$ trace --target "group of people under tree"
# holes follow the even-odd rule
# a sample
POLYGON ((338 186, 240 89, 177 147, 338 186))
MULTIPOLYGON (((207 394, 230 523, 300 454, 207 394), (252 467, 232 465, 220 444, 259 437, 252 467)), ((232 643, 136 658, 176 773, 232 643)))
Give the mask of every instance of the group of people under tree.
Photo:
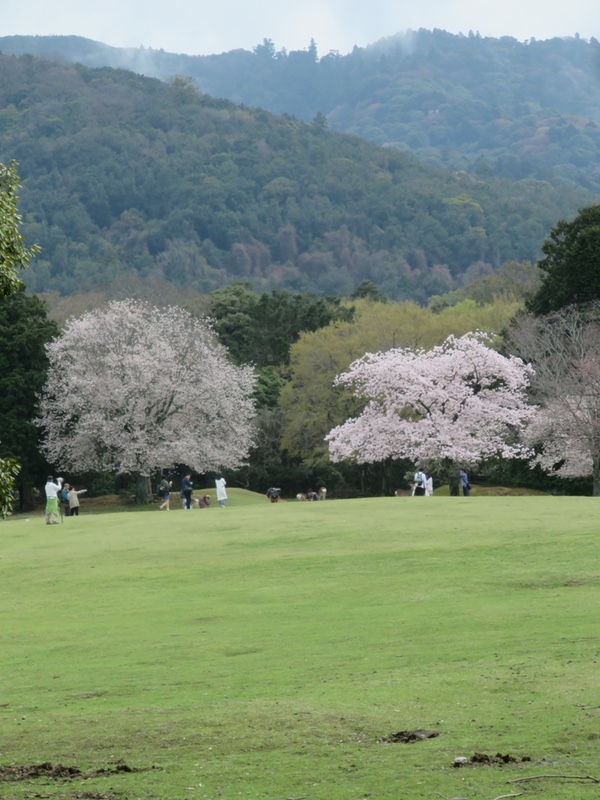
MULTIPOLYGON (((191 510, 194 504, 199 508, 208 508, 210 504, 210 497, 205 494, 198 498, 193 500, 193 484, 191 473, 187 473, 181 480, 180 499, 184 510, 191 510)), ((163 477, 160 482, 156 490, 157 495, 162 502, 158 509, 170 511, 170 500, 173 483, 168 477, 163 477)), ((226 485, 226 481, 219 472, 215 480, 216 495, 219 506, 223 508, 227 499, 226 485)))
MULTIPOLYGON (((423 467, 418 467, 412 482, 412 496, 433 496, 433 480, 431 476, 427 477, 423 467)), ((469 482, 468 475, 464 469, 461 468, 456 471, 456 476, 451 482, 450 490, 451 494, 459 494, 461 489, 464 497, 469 497, 471 487, 469 482)))
POLYGON ((85 493, 87 489, 76 490, 74 486, 66 482, 60 477, 55 480, 53 476, 48 476, 45 488, 46 501, 45 518, 47 525, 58 523, 58 516, 79 516, 79 495, 85 493))
MULTIPOLYGON (((79 489, 60 478, 55 479, 49 475, 45 487, 46 501, 45 518, 47 524, 56 524, 59 516, 79 516, 79 496, 87 491, 87 489, 79 489)), ((190 472, 183 477, 181 484, 180 497, 184 510, 190 510, 193 505, 199 508, 209 508, 210 498, 207 494, 192 500, 193 485, 190 472)), ((433 496, 433 480, 431 476, 428 477, 423 467, 418 467, 411 483, 411 496, 433 496)), ((456 471, 450 487, 451 494, 458 494, 462 491, 463 496, 469 497, 471 488, 467 472, 461 468, 456 471)), ((156 491, 161 503, 158 510, 170 510, 170 500, 173 484, 170 477, 162 477, 156 491)), ((215 480, 216 495, 219 506, 223 508, 227 499, 226 480, 219 473, 215 480)), ((318 493, 310 490, 304 495, 297 495, 297 499, 313 500, 324 499, 326 490, 322 488, 318 493)), ((281 489, 277 487, 270 487, 265 494, 272 504, 278 502, 281 495, 281 489)))

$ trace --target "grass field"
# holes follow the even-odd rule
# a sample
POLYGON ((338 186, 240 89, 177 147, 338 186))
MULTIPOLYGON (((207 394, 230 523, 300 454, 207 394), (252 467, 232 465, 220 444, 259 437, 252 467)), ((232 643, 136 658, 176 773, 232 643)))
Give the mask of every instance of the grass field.
POLYGON ((92 800, 254 798, 325 800, 523 797, 580 800, 599 797, 600 758, 598 499, 561 497, 392 498, 275 504, 245 492, 233 492, 226 509, 93 513, 83 499, 81 516, 48 528, 40 515, 0 522, 0 798, 88 798, 92 800), (455 769, 453 759, 477 754, 513 756, 511 763, 470 763, 455 769), (408 744, 386 741, 394 732, 430 730, 440 735, 408 744))

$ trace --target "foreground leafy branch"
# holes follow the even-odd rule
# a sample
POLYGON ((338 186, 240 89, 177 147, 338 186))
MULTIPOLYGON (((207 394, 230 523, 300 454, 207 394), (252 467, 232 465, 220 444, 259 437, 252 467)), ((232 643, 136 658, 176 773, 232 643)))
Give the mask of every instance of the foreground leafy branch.
POLYGON ((14 497, 14 478, 18 475, 20 468, 14 458, 7 458, 5 459, 0 459, 0 518, 6 518, 12 513, 12 509, 14 497))
POLYGON ((33 255, 39 252, 39 247, 34 246, 29 249, 25 247, 24 239, 19 230, 21 222, 21 218, 17 211, 18 193, 20 185, 16 169, 16 162, 12 161, 8 166, 0 163, 0 297, 6 297, 23 287, 19 274, 27 265, 33 255))

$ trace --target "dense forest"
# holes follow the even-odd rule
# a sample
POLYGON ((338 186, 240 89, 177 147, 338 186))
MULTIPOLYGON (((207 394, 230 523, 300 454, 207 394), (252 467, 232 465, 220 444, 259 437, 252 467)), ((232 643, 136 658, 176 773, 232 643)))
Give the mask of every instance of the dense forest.
MULTIPOLYGON (((19 205, 26 242, 42 248, 24 275, 28 293, 17 292, 2 302, 5 413, 12 417, 0 453, 23 465, 17 484, 24 507, 47 469, 30 419, 46 366, 44 345, 57 331, 56 323, 115 297, 136 296, 209 314, 234 363, 256 365, 257 436, 248 465, 227 475, 228 483, 264 491, 275 480, 288 493, 326 483, 334 495, 387 494, 404 485, 413 464, 403 460, 366 465, 330 463, 324 443, 326 432, 357 411, 356 400, 334 384, 332 379, 364 352, 393 347, 428 347, 468 330, 503 331, 538 290, 548 234, 558 220, 574 218, 578 208, 598 204, 597 150, 598 89, 593 79, 598 43, 578 39, 526 44, 419 31, 412 37, 397 37, 343 57, 333 53, 318 59, 315 43, 300 53, 277 52, 268 40, 248 54, 243 51, 198 60, 225 83, 236 73, 252 95, 244 96, 232 85, 229 99, 208 96, 226 92, 179 65, 155 78, 105 64, 99 55, 112 49, 70 37, 56 38, 72 52, 57 56, 0 54, 0 162, 17 162, 22 188, 19 205), (96 67, 77 63, 76 50, 86 47, 100 59, 96 67), (44 304, 32 292, 51 299, 53 321, 48 320, 44 304), (480 64, 463 54, 479 54, 480 64)), ((475 475, 482 481, 532 485, 552 491, 588 491, 590 482, 551 478, 523 463, 492 460, 479 465, 475 475)), ((131 491, 126 476, 94 473, 77 476, 96 494, 131 491)), ((139 50, 112 52, 172 64, 186 58, 139 50)))
POLYGON ((423 29, 386 38, 343 56, 334 51, 320 57, 314 40, 304 50, 287 52, 266 39, 251 51, 237 50, 216 55, 195 56, 167 53, 161 50, 114 48, 78 37, 0 37, 0 48, 8 53, 54 53, 89 66, 123 67, 165 80, 177 74, 192 76, 200 91, 279 114, 288 113, 307 123, 322 114, 332 129, 361 136, 382 145, 412 152, 423 162, 455 170, 464 169, 484 176, 493 174, 514 179, 535 178, 563 185, 577 185, 600 191, 600 45, 595 38, 588 42, 577 36, 522 43, 511 37, 489 38, 470 32, 467 36, 423 29))
POLYGON ((107 285, 115 296, 130 279, 205 293, 240 279, 262 292, 275 287, 347 297, 363 280, 372 280, 389 298, 423 301, 491 273, 508 261, 536 261, 544 238, 557 219, 574 216, 578 208, 596 201, 595 195, 578 187, 558 186, 530 178, 512 181, 425 166, 408 153, 330 131, 321 115, 309 124, 286 114, 278 116, 200 94, 190 80, 178 77, 168 83, 113 68, 93 69, 54 59, 0 54, 0 162, 16 160, 23 185, 20 203, 26 240, 43 248, 26 276, 29 291, 69 295, 107 285))

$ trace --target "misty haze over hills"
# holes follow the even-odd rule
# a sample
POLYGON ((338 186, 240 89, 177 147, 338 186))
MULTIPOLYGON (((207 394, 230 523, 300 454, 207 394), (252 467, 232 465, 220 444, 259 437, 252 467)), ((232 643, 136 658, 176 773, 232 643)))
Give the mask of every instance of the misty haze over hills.
POLYGON ((0 50, 9 53, 51 54, 91 67, 112 66, 168 81, 176 75, 191 76, 201 92, 279 114, 288 113, 308 123, 321 113, 332 130, 359 135, 378 144, 409 151, 427 164, 516 179, 530 177, 600 192, 600 43, 574 37, 522 43, 508 36, 499 39, 457 35, 438 30, 421 30, 393 36, 343 56, 333 52, 320 57, 313 42, 301 51, 277 50, 274 43, 266 39, 252 51, 236 50, 218 55, 195 56, 167 53, 162 50, 116 48, 79 37, 0 37, 0 50))
POLYGON ((599 43, 572 39, 522 45, 511 39, 492 40, 421 31, 408 40, 389 40, 342 57, 332 54, 319 59, 315 47, 287 54, 267 41, 254 49, 207 57, 172 56, 161 51, 124 51, 74 37, 3 38, 0 49, 0 161, 17 160, 23 184, 21 208, 27 241, 43 248, 26 275, 29 291, 68 295, 103 287, 114 293, 137 282, 204 293, 241 279, 262 290, 274 287, 345 296, 367 279, 392 298, 425 301, 431 296, 457 288, 510 262, 535 261, 553 224, 598 201, 599 163, 598 87, 593 79, 599 43), (147 77, 123 68, 122 59, 153 59, 168 80, 147 77), (101 61, 121 59, 121 68, 81 66, 81 61, 101 61), (236 103, 198 92, 210 83, 215 94, 236 93, 236 103), (51 51, 49 55, 9 55, 9 47, 51 51), (180 76, 182 61, 197 68, 194 77, 180 76), (333 127, 348 127, 353 136, 336 132, 333 127), (271 103, 277 115, 261 109, 271 103))

